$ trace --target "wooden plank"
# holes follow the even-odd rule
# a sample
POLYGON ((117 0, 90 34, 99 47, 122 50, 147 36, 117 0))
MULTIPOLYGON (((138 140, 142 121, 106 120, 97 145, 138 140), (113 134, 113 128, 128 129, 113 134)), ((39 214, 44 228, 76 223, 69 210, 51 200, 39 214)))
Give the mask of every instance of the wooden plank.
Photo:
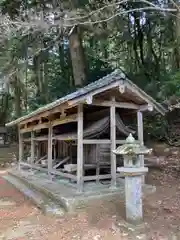
MULTIPOLYGON (((111 154, 110 152, 111 158, 111 187, 116 187, 116 156, 113 152, 116 148, 116 115, 115 117, 116 112, 115 105, 110 107, 110 129, 111 145, 111 154)), ((113 96, 112 100, 115 101, 115 99, 113 96)))
POLYGON ((48 174, 51 178, 52 163, 52 135, 53 129, 51 125, 49 126, 48 135, 48 174))
POLYGON ((47 158, 47 154, 45 155, 39 159, 36 159, 38 160, 34 163, 37 164, 41 162, 41 161, 47 158))
POLYGON ((31 164, 33 164, 35 160, 35 145, 34 136, 34 132, 31 132, 31 164))
POLYGON ((24 166, 29 167, 29 168, 38 170, 44 172, 48 172, 48 169, 47 168, 43 168, 34 164, 30 164, 22 162, 21 161, 21 165, 24 166))
MULTIPOLYGON (((143 129, 143 115, 141 111, 138 111, 137 113, 137 117, 138 133, 138 139, 141 145, 144 145, 143 129)), ((139 156, 140 160, 140 166, 144 167, 144 155, 141 155, 139 156)), ((143 175, 142 177, 142 183, 143 181, 143 184, 145 179, 143 175)))
POLYGON ((100 106, 108 107, 115 106, 116 108, 131 109, 135 109, 135 110, 139 109, 139 105, 133 103, 125 102, 107 101, 93 100, 91 104, 91 105, 100 106))
POLYGON ((53 165, 53 169, 55 169, 65 163, 71 158, 69 156, 65 158, 54 166, 53 165))
POLYGON ((104 175, 87 176, 84 176, 83 179, 84 181, 99 180, 107 179, 111 179, 111 174, 106 174, 104 175))
POLYGON ((83 190, 83 106, 84 105, 80 104, 78 106, 78 137, 77 154, 77 188, 78 192, 82 192, 83 190))
POLYGON ((51 174, 57 175, 65 178, 71 179, 77 181, 77 176, 72 174, 66 173, 59 171, 53 169, 52 171, 51 169, 51 174))
POLYGON ((107 139, 83 139, 83 144, 110 144, 111 142, 111 140, 107 139))

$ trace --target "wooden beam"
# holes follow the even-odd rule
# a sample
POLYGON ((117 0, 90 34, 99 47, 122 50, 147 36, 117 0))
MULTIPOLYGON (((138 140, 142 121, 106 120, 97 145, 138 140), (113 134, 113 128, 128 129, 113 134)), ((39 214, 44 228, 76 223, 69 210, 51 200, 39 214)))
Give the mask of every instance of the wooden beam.
MULTIPOLYGON (((52 121, 51 120, 51 124, 53 127, 59 125, 71 122, 76 122, 77 120, 77 114, 72 114, 72 115, 61 117, 63 118, 56 119, 52 121)), ((21 133, 30 132, 42 129, 49 128, 50 122, 46 122, 48 123, 40 123, 36 125, 26 128, 22 128, 20 131, 21 133)))
MULTIPOLYGON (((141 145, 144 145, 143 129, 143 116, 141 111, 138 111, 137 113, 137 117, 138 133, 138 139, 141 145)), ((141 155, 139 156, 140 160, 140 166, 143 167, 144 167, 144 155, 141 155)), ((142 176, 142 181, 144 184, 144 176, 142 176)))
POLYGON ((83 106, 84 105, 80 104, 78 106, 78 137, 77 154, 77 188, 78 192, 82 192, 83 190, 83 106))
POLYGON ((62 118, 57 119, 52 121, 52 125, 53 127, 59 125, 71 122, 76 122, 77 120, 77 114, 72 114, 74 115, 66 116, 65 116, 62 118))
MULTIPOLYGON (((113 152, 116 148, 116 112, 115 105, 114 105, 110 107, 110 129, 111 145, 111 154, 110 152, 111 160, 111 187, 116 187, 116 156, 113 152)), ((115 99, 113 96, 112 101, 115 101, 115 99)))
POLYGON ((44 123, 35 125, 30 127, 21 129, 20 132, 22 133, 36 131, 37 130, 49 128, 49 124, 51 123, 47 122, 49 123, 44 123))
POLYGON ((58 175, 65 178, 71 179, 77 181, 77 176, 74 175, 69 173, 65 173, 58 170, 53 170, 55 169, 51 170, 51 173, 55 175, 58 175))
POLYGON ((111 142, 111 140, 107 139, 83 139, 83 144, 110 144, 111 142))
POLYGON ((66 107, 68 108, 67 102, 66 104, 62 104, 61 106, 57 105, 59 106, 54 106, 52 109, 46 110, 43 111, 38 113, 38 110, 41 110, 39 109, 34 112, 34 115, 36 112, 36 115, 32 116, 31 115, 30 113, 29 116, 29 117, 21 122, 20 124, 22 125, 27 123, 32 122, 36 120, 39 120, 41 118, 46 117, 53 114, 63 111, 65 111, 63 110, 67 108, 66 107))
POLYGON ((150 104, 144 104, 146 105, 141 105, 138 110, 141 111, 153 111, 153 106, 150 104))
POLYGON ((48 131, 48 174, 51 179, 52 162, 52 137, 53 129, 51 125, 50 124, 48 131))
MULTIPOLYGON (((61 172, 56 170, 51 170, 51 171, 50 173, 54 175, 57 175, 62 177, 71 179, 76 181, 77 179, 77 177, 75 175, 61 172)), ((19 163, 23 166, 38 170, 43 172, 47 172, 48 174, 48 170, 47 168, 43 168, 34 164, 28 164, 23 162, 19 163)))
POLYGON ((34 164, 30 164, 22 162, 21 161, 21 165, 27 167, 32 168, 30 169, 34 169, 44 172, 48 172, 48 169, 47 168, 43 168, 34 164))
POLYGON ((133 103, 125 102, 107 101, 93 100, 91 104, 97 106, 109 107, 114 106, 117 108, 129 109, 133 109, 137 110, 139 109, 139 105, 133 103))
POLYGON ((35 159, 35 145, 34 136, 34 132, 31 132, 31 164, 33 164, 35 159))
POLYGON ((76 99, 69 101, 68 100, 68 105, 71 106, 77 105, 79 103, 86 103, 86 100, 94 96, 94 95, 98 95, 97 94, 108 90, 114 88, 118 87, 120 84, 118 80, 117 82, 115 82, 106 86, 102 87, 98 89, 96 89, 89 94, 85 94, 85 95, 81 97, 77 97, 76 99))
POLYGON ((111 174, 106 174, 104 175, 87 176, 84 176, 83 179, 85 181, 97 180, 98 178, 98 180, 109 179, 111 178, 111 174))

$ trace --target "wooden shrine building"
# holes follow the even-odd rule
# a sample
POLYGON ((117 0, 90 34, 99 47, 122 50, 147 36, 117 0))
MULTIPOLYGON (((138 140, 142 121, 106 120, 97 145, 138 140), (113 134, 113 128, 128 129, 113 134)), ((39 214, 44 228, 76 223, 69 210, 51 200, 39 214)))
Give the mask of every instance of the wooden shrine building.
MULTIPOLYGON (((84 183, 88 181, 102 181, 107 179, 111 180, 111 187, 116 186, 117 173, 116 172, 117 166, 121 164, 121 159, 116 159, 116 156, 112 152, 118 145, 123 144, 126 137, 130 133, 134 134, 138 141, 143 145, 143 111, 155 111, 165 115, 166 109, 133 83, 119 69, 115 71, 99 80, 88 85, 68 95, 42 107, 31 113, 6 124, 7 128, 14 125, 19 125, 19 166, 22 168, 28 168, 46 172, 49 177, 55 176, 67 179, 77 186, 79 192, 83 192, 84 183), (29 149, 26 156, 25 146, 29 149)), ((144 164, 143 155, 140 163, 144 164)))

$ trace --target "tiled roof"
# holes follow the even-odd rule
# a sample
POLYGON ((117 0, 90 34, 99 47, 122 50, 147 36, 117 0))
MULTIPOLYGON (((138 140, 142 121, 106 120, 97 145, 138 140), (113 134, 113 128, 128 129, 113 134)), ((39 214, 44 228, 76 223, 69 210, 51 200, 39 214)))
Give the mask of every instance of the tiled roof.
MULTIPOLYGON (((81 88, 76 91, 65 96, 59 99, 55 100, 55 101, 37 109, 29 114, 19 118, 11 122, 6 124, 6 126, 11 126, 19 123, 24 120, 32 117, 38 114, 51 109, 64 103, 70 100, 72 100, 78 97, 80 97, 89 93, 95 90, 109 85, 117 81, 127 81, 133 86, 131 87, 135 87, 139 89, 136 85, 131 82, 121 70, 118 69, 100 79, 85 86, 86 87, 81 88)), ((145 97, 149 97, 151 102, 152 100, 154 104, 158 104, 160 108, 164 108, 153 99, 144 92, 142 90, 140 91, 146 95, 145 97)))

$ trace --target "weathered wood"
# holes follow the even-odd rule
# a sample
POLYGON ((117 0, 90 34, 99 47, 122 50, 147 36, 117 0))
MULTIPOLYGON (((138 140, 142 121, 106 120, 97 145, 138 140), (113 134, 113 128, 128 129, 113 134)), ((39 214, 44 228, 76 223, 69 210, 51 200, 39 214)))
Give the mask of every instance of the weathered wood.
POLYGON ((35 145, 34 136, 34 132, 31 132, 31 164, 33 164, 35 160, 35 145))
POLYGON ((65 158, 54 166, 53 165, 53 169, 55 169, 65 163, 71 158, 69 156, 65 158))
POLYGON ((43 172, 48 172, 48 169, 47 168, 43 168, 34 164, 30 164, 22 162, 21 161, 20 165, 31 168, 31 169, 35 169, 43 172))
POLYGON ((55 169, 51 170, 51 173, 55 175, 61 176, 62 177, 70 179, 77 181, 77 176, 72 174, 62 172, 58 170, 53 170, 55 169))
POLYGON ((99 183, 99 177, 98 177, 100 174, 100 158, 98 149, 98 145, 96 143, 96 152, 95 150, 96 156, 95 155, 96 163, 96 175, 98 178, 96 180, 97 183, 99 183))
POLYGON ((111 142, 111 140, 107 139, 83 139, 83 144, 110 144, 111 142))
MULTIPOLYGON (((77 180, 77 177, 75 175, 61 172, 62 171, 53 170, 53 168, 50 172, 51 174, 60 176, 66 178, 70 179, 77 180)), ((44 172, 47 172, 48 174, 48 170, 47 168, 43 168, 35 165, 36 164, 29 164, 21 162, 20 165, 34 169, 44 172)))
POLYGON ((20 169, 20 165, 22 161, 23 157, 23 136, 20 132, 20 129, 18 129, 19 135, 19 163, 18 167, 19 165, 19 171, 20 169))
POLYGON ((120 83, 119 82, 115 82, 113 83, 112 83, 103 87, 102 87, 98 89, 96 89, 89 94, 87 94, 84 96, 78 97, 73 100, 68 101, 68 105, 70 106, 74 106, 78 104, 79 103, 84 103, 86 104, 87 97, 88 99, 90 95, 91 96, 93 97, 93 96, 98 94, 99 93, 106 91, 110 89, 118 87, 120 83))
POLYGON ((23 128, 19 131, 22 133, 30 132, 42 129, 45 129, 49 127, 49 123, 40 123, 42 124, 38 124, 30 127, 24 128, 23 128))
POLYGON ((52 135, 53 129, 51 125, 49 126, 48 135, 48 172, 49 176, 51 176, 52 164, 52 135))
MULTIPOLYGON (((71 122, 76 122, 77 120, 77 114, 73 114, 71 115, 62 117, 58 119, 53 120, 52 119, 51 124, 53 127, 59 125, 71 122)), ((43 129, 49 128, 50 122, 46 122, 48 123, 40 123, 36 125, 28 127, 27 127, 20 129, 21 134, 22 133, 34 131, 38 130, 43 129)))
MULTIPOLYGON (((144 145, 143 129, 143 115, 141 111, 138 111, 137 113, 137 117, 138 133, 138 139, 140 142, 140 144, 144 145)), ((144 155, 141 155, 139 156, 140 160, 140 164, 143 168, 144 166, 144 155)), ((143 175, 142 178, 143 183, 144 183, 144 179, 145 179, 143 175)))
POLYGON ((103 101, 99 100, 93 100, 91 104, 97 106, 101 106, 108 107, 115 106, 117 108, 132 109, 139 109, 139 105, 133 103, 125 102, 107 101, 101 100, 103 101))
MULTIPOLYGON (((61 105, 60 107, 57 100, 57 103, 52 104, 48 104, 48 106, 51 105, 52 105, 51 110, 49 106, 49 110, 47 110, 41 111, 42 108, 40 108, 31 113, 26 116, 27 118, 23 120, 22 120, 20 124, 22 125, 27 123, 32 122, 36 120, 40 120, 38 119, 49 116, 53 114, 58 113, 64 112, 64 109, 68 109, 69 108, 67 104, 68 103, 61 104, 61 105)), ((14 123, 16 121, 15 119, 14 123)), ((47 105, 45 106, 47 107, 47 105)))
POLYGON ((38 160, 34 163, 37 164, 43 160, 47 158, 47 155, 45 155, 39 159, 36 159, 38 160))
MULTIPOLYGON (((116 148, 116 112, 115 105, 110 107, 110 129, 111 145, 111 175, 111 187, 116 187, 116 156, 113 152, 116 148)), ((115 99, 113 96, 112 101, 115 101, 115 99)))
POLYGON ((141 111, 153 111, 153 106, 149 104, 143 104, 145 105, 140 105, 138 110, 141 111))
POLYGON ((64 118, 57 119, 52 121, 52 126, 55 126, 71 122, 76 122, 77 120, 77 114, 73 114, 73 115, 62 117, 64 118))
POLYGON ((83 179, 85 181, 98 180, 102 180, 105 179, 103 180, 107 179, 111 179, 111 174, 104 174, 106 175, 102 175, 88 176, 84 176, 83 179))
POLYGON ((84 105, 80 104, 78 106, 78 138, 77 155, 77 186, 78 192, 82 192, 83 190, 83 106, 84 105))

